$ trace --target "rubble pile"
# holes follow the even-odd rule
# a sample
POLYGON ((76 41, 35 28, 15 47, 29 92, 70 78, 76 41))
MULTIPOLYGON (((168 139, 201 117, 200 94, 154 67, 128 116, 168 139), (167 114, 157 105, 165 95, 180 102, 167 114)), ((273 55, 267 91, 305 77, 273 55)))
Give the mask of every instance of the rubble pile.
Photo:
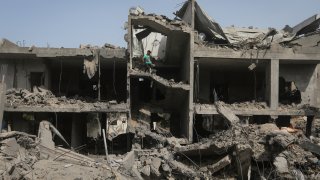
POLYGON ((168 80, 157 75, 153 73, 148 73, 143 71, 138 68, 133 69, 135 70, 129 70, 131 71, 130 74, 133 75, 138 75, 140 76, 152 78, 155 81, 168 87, 173 87, 177 88, 179 87, 183 89, 188 89, 188 85, 183 83, 182 81, 178 82, 175 82, 174 79, 172 79, 168 80))
POLYGON ((81 101, 80 100, 72 99, 68 99, 65 97, 56 97, 51 91, 38 87, 36 89, 35 87, 33 92, 31 92, 25 89, 8 89, 6 93, 7 98, 7 102, 5 103, 12 105, 16 104, 21 105, 36 105, 40 104, 44 105, 61 104, 72 104, 81 103, 81 101))
POLYGON ((174 30, 181 30, 186 31, 190 30, 190 28, 186 22, 181 20, 176 19, 172 20, 167 17, 163 15, 159 15, 151 13, 152 14, 145 14, 144 10, 140 7, 134 7, 136 8, 132 8, 129 10, 129 14, 133 17, 138 17, 143 18, 143 17, 152 19, 153 21, 163 25, 163 26, 168 27, 174 30))
POLYGON ((0 179, 74 179, 116 179, 116 174, 111 169, 110 167, 105 164, 99 163, 89 157, 83 156, 72 151, 57 147, 53 149, 47 148, 41 145, 39 137, 20 132, 12 131, 10 132, 0 133, 0 179))
POLYGON ((39 87, 35 87, 32 92, 25 89, 8 89, 6 93, 6 107, 13 108, 21 107, 25 106, 30 107, 30 106, 44 108, 42 107, 46 107, 49 111, 58 109, 59 108, 63 110, 65 108, 69 108, 75 111, 85 110, 90 111, 94 111, 97 109, 108 109, 112 106, 118 106, 115 108, 122 108, 126 106, 125 103, 118 103, 115 100, 106 102, 97 102, 96 100, 77 96, 70 98, 64 97, 66 96, 57 97, 49 90, 44 89, 39 87))
MULTIPOLYGON (((311 142, 300 129, 286 128, 279 128, 273 123, 245 125, 234 121, 227 130, 221 130, 214 133, 207 138, 198 137, 198 142, 189 144, 183 139, 173 137, 171 133, 159 127, 153 132, 146 122, 137 121, 137 125, 129 130, 135 134, 131 151, 123 155, 108 154, 107 158, 96 160, 89 157, 64 148, 45 145, 52 137, 46 138, 46 133, 40 133, 39 138, 25 133, 12 131, 0 134, 0 157, 1 161, 0 168, 0 177, 12 179, 41 179, 49 177, 53 179, 65 178, 112 179, 119 177, 130 179, 221 179, 229 178, 250 179, 293 179, 297 177, 301 179, 318 179, 320 172, 320 150, 320 146, 311 142)), ((42 131, 48 131, 41 126, 42 131)))
POLYGON ((19 132, 13 132, 3 133, 0 134, 0 179, 21 179, 32 171, 32 167, 40 158, 40 151, 38 147, 37 148, 38 142, 34 136, 19 132))

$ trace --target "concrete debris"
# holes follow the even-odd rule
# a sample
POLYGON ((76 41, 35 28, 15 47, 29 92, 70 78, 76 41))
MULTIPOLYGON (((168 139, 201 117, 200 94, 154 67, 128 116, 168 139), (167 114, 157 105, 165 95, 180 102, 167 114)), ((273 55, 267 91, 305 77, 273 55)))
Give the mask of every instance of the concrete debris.
POLYGON ((279 174, 284 175, 285 175, 289 174, 289 170, 288 163, 285 157, 277 156, 274 161, 273 163, 276 168, 276 170, 279 174))
MULTIPOLYGON (((136 179, 173 179, 189 178, 193 179, 200 178, 206 179, 225 178, 254 179, 263 177, 276 178, 290 178, 294 177, 307 178, 316 177, 320 171, 318 155, 318 147, 316 147, 305 137, 301 131, 290 133, 285 130, 281 130, 272 123, 263 124, 259 125, 255 124, 251 124, 244 126, 236 122, 226 130, 221 130, 214 133, 207 138, 200 138, 198 143, 186 144, 185 140, 169 136, 163 131, 157 130, 152 133, 147 123, 143 123, 140 120, 134 130, 136 135, 133 140, 134 144, 132 150, 126 154, 122 155, 109 155, 109 163, 105 159, 101 162, 89 157, 64 148, 52 146, 49 148, 43 145, 43 139, 28 135, 24 133, 14 132, 5 133, 0 134, 0 158, 4 159, 9 168, 3 168, 3 176, 12 178, 15 177, 31 177, 30 172, 39 179, 45 174, 47 174, 54 179, 60 177, 77 177, 76 174, 82 172, 82 177, 92 176, 93 177, 100 177, 104 175, 108 178, 122 177, 136 179), (10 163, 21 156, 30 158, 29 164, 20 166, 10 163), (53 174, 47 173, 45 169, 56 169, 57 173, 53 174), (264 174, 261 174, 262 164, 265 164, 264 174), (26 166, 28 167, 22 171, 20 169, 26 166)), ((45 126, 45 120, 40 127, 45 126)), ((39 128, 41 132, 44 130, 39 128)), ((47 131, 49 135, 51 131, 47 131)))
POLYGON ((85 111, 90 112, 95 112, 98 110, 104 110, 111 109, 116 106, 117 109, 124 109, 127 105, 124 103, 120 103, 115 105, 108 102, 96 102, 93 100, 88 98, 84 98, 77 96, 70 98, 64 97, 66 96, 57 97, 50 91, 39 87, 35 87, 33 93, 25 89, 8 89, 6 93, 6 99, 5 108, 10 109, 22 108, 23 109, 27 107, 31 107, 35 110, 45 112, 64 112, 70 110, 77 112, 85 111))
POLYGON ((214 173, 220 170, 230 164, 231 164, 231 158, 229 155, 225 157, 220 160, 216 163, 209 166, 208 165, 208 170, 212 172, 210 173, 214 173))
POLYGON ((129 70, 131 71, 130 74, 132 76, 137 76, 142 77, 149 78, 162 85, 172 88, 179 88, 185 90, 189 90, 190 88, 190 86, 181 82, 176 82, 173 80, 168 80, 156 75, 157 74, 153 74, 142 71, 137 68, 133 69, 135 70, 129 70))
POLYGON ((320 14, 316 14, 314 15, 300 23, 293 27, 291 31, 289 32, 291 33, 295 36, 298 36, 302 34, 306 34, 309 33, 314 32, 319 29, 320 23, 320 14))
POLYGON ((161 15, 148 14, 140 7, 131 8, 124 28, 128 31, 125 38, 128 43, 128 50, 107 43, 100 47, 81 44, 79 49, 65 48, 56 48, 20 47, 4 39, 0 41, 0 49, 4 63, 0 69, 2 77, 0 91, 0 179, 171 179, 320 179, 320 121, 313 121, 319 114, 319 108, 314 107, 319 100, 317 93, 318 67, 320 38, 319 34, 320 16, 315 15, 292 28, 288 26, 282 30, 233 27, 223 28, 202 9, 196 1, 185 1, 174 20, 161 15), (143 64, 141 56, 149 49, 153 51, 151 55, 155 66, 151 68, 143 64), (62 77, 62 65, 65 61, 68 70, 66 78, 62 77), (306 74, 308 78, 301 78, 294 69, 302 67, 302 74, 306 74), (80 68, 85 76, 73 80, 80 68), (248 74, 238 80, 236 73, 244 72, 248 74), (292 80, 281 83, 280 75, 292 80), (18 63, 20 59, 30 60, 30 64, 18 63), (47 88, 60 84, 51 91, 43 88, 44 84, 47 88), (80 58, 83 69, 75 63, 80 58), (40 61, 39 68, 32 67, 40 61), (7 90, 6 87, 22 87, 7 90), (38 137, 24 132, 36 134, 38 130, 38 137), (27 84, 19 86, 25 79, 27 84), (55 145, 64 143, 61 148, 55 145), (79 94, 91 97, 79 97, 79 94), (19 129, 26 132, 13 131, 19 129), (3 130, 2 125, 8 128, 3 130), (60 94, 71 95, 67 97, 60 94), (54 95, 58 91, 59 96, 54 95))
POLYGON ((111 140, 119 135, 124 134, 127 132, 128 123, 127 122, 127 114, 125 113, 108 113, 107 116, 107 137, 110 141, 111 140))
POLYGON ((227 120, 228 120, 230 124, 234 124, 239 122, 240 120, 228 107, 224 106, 224 103, 222 102, 219 102, 215 103, 215 104, 217 108, 217 111, 227 120))
POLYGON ((132 15, 138 16, 139 15, 143 15, 144 13, 144 9, 139 6, 137 7, 133 7, 129 9, 129 14, 132 15))
POLYGON ((40 143, 41 145, 50 149, 54 149, 55 145, 53 141, 52 133, 50 129, 50 127, 51 123, 47 121, 44 121, 40 122, 38 134, 38 138, 40 139, 40 143))
MULTIPOLYGON (((206 34, 207 38, 206 39, 210 41, 215 40, 223 40, 228 42, 228 40, 219 24, 216 22, 210 17, 207 14, 198 4, 199 3, 195 2, 195 21, 198 22, 195 28, 198 31, 206 34)), ((191 2, 187 1, 182 7, 179 11, 176 12, 176 15, 185 21, 189 22, 190 26, 192 24, 188 21, 190 21, 191 15, 191 2)))
MULTIPOLYGON (((46 134, 50 134, 49 125, 44 121, 41 126, 41 140, 34 136, 18 132, 0 133, 0 161, 1 159, 0 168, 0 179, 41 179, 45 178, 54 179, 78 179, 76 178, 85 179, 114 179, 118 177, 108 165, 96 162, 95 160, 88 157, 63 148, 50 146, 49 149, 44 142, 44 131, 42 128, 46 128, 48 130, 46 134)), ((47 139, 47 141, 52 141, 51 139, 47 139)))
MULTIPOLYGON (((198 33, 200 35, 196 42, 202 45, 210 47, 211 46, 215 47, 220 46, 223 48, 231 48, 234 50, 241 50, 258 49, 262 50, 271 48, 271 46, 276 46, 281 45, 284 47, 290 47, 290 41, 302 38, 302 37, 312 33, 318 33, 319 29, 320 21, 320 15, 318 14, 314 15, 293 27, 286 26, 283 30, 277 30, 273 28, 265 29, 261 29, 255 28, 251 26, 246 28, 235 27, 233 26, 231 27, 221 28, 220 25, 207 15, 200 7, 196 1, 194 6, 195 16, 195 29, 198 33)), ((191 26, 192 13, 191 2, 187 0, 180 10, 175 13, 176 15, 191 26)))
POLYGON ((18 45, 17 45, 12 42, 8 40, 3 38, 4 39, 0 39, 0 47, 3 48, 18 48, 18 45))

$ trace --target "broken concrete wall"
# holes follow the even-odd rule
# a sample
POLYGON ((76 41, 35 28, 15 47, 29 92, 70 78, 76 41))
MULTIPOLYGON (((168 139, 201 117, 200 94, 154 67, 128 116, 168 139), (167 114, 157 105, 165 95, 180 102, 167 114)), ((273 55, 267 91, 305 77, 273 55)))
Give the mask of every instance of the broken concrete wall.
POLYGON ((8 89, 13 88, 18 88, 31 89, 30 74, 40 72, 44 74, 44 84, 43 84, 47 89, 49 86, 49 72, 46 64, 42 61, 41 60, 27 59, 20 60, 20 59, 11 60, 7 59, 9 60, 1 60, 1 63, 6 64, 8 64, 7 72, 5 80, 8 89))
POLYGON ((316 65, 314 64, 280 64, 280 69, 279 76, 284 78, 286 82, 290 81, 294 81, 296 86, 301 92, 301 97, 302 99, 301 104, 305 104, 316 105, 316 93, 315 91, 317 87, 316 85, 317 83, 317 76, 316 65))
POLYGON ((163 59, 165 58, 166 50, 166 45, 167 37, 159 33, 151 32, 146 38, 142 39, 143 51, 144 54, 146 54, 149 49, 152 53, 151 54, 151 56, 156 58, 157 59, 163 59))
POLYGON ((162 33, 153 32, 149 32, 150 34, 145 37, 141 39, 137 38, 136 34, 140 33, 146 30, 147 29, 133 29, 133 57, 141 57, 145 54, 146 54, 149 49, 152 53, 150 54, 157 59, 164 59, 165 57, 166 51, 166 47, 167 37, 161 34, 162 33))

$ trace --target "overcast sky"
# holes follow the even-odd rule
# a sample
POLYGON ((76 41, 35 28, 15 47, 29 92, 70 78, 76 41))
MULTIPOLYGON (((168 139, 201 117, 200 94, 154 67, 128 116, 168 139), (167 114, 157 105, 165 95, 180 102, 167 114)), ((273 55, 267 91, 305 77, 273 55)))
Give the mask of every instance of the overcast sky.
MULTIPOLYGON (((143 7, 147 13, 163 14, 173 19, 173 12, 177 11, 185 0, 1 0, 0 7, 0 38, 6 38, 14 42, 20 42, 26 46, 35 45, 39 47, 45 47, 48 45, 51 47, 79 47, 80 44, 89 44, 102 46, 105 42, 123 47, 127 46, 123 37, 126 32, 122 27, 127 20, 129 7, 139 6, 143 7)), ((251 26, 263 28, 271 27, 282 28, 287 24, 292 26, 311 16, 320 12, 320 0, 222 0, 197 0, 200 6, 214 19, 223 27, 233 25, 241 27, 246 27, 251 26)))

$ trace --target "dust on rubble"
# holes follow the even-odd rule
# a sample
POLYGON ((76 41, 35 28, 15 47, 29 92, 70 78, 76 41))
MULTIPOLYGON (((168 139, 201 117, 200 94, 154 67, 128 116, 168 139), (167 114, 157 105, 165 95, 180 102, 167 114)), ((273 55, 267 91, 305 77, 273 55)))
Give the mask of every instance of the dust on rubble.
POLYGON ((13 132, 0 133, 0 179, 114 179, 117 177, 107 165, 95 163, 91 166, 78 164, 64 159, 66 161, 61 161, 58 159, 53 159, 53 156, 45 156, 49 153, 43 151, 40 146, 39 139, 35 136, 19 132, 11 131, 13 132))
POLYGON ((0 160, 0 179, 41 179, 45 178, 52 179, 114 179, 118 178, 131 179, 240 179, 277 179, 293 179, 297 177, 301 179, 318 179, 320 174, 319 155, 320 146, 316 143, 317 135, 315 133, 312 141, 305 136, 303 130, 298 129, 304 120, 300 118, 301 123, 295 122, 295 126, 291 128, 280 128, 272 123, 243 125, 237 122, 230 125, 228 129, 219 131, 212 134, 207 138, 200 138, 198 142, 190 144, 182 138, 177 138, 165 129, 158 128, 154 131, 150 130, 149 124, 140 120, 136 121, 134 126, 128 130, 135 134, 131 151, 125 154, 109 154, 108 161, 102 157, 95 159, 60 147, 48 148, 42 146, 38 137, 20 132, 13 131, 0 134, 0 160))

